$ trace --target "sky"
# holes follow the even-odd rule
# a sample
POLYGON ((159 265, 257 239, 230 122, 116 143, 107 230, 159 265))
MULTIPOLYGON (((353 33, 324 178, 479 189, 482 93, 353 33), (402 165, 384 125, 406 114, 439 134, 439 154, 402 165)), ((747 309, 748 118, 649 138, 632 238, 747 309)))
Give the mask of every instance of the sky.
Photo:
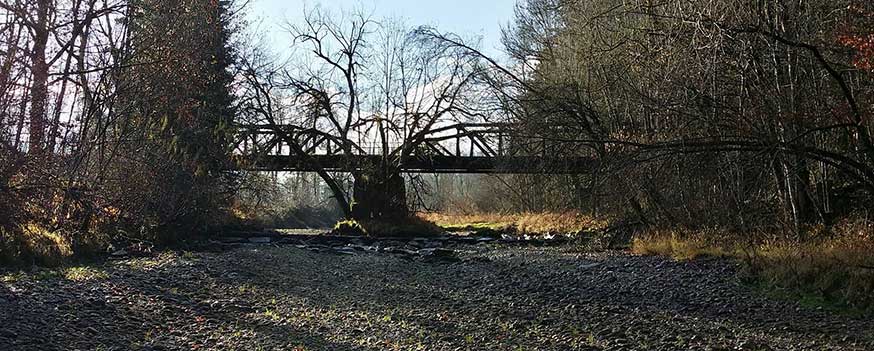
POLYGON ((490 56, 501 58, 500 28, 507 25, 513 18, 513 10, 516 0, 328 0, 252 0, 248 14, 250 22, 258 23, 276 52, 282 53, 283 43, 288 40, 288 34, 281 29, 283 24, 290 20, 294 24, 302 19, 304 10, 319 5, 333 12, 344 11, 362 10, 366 13, 371 13, 376 20, 387 17, 404 19, 410 26, 428 25, 436 28, 442 32, 453 32, 465 38, 482 38, 481 49, 490 56))

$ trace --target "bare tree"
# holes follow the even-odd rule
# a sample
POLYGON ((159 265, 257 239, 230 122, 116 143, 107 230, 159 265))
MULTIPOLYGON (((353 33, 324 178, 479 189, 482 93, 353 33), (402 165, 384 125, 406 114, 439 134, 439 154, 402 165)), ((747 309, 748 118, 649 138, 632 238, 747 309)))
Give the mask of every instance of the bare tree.
POLYGON ((278 133, 284 133, 284 140, 296 155, 309 160, 331 189, 346 216, 359 218, 402 217, 407 213, 404 180, 400 174, 401 164, 428 143, 428 133, 450 122, 471 118, 466 112, 466 93, 479 69, 478 58, 462 50, 448 49, 397 22, 378 23, 357 13, 335 21, 333 17, 317 9, 309 13, 302 24, 290 26, 294 47, 308 54, 305 59, 280 67, 256 59, 250 60, 246 76, 249 82, 247 111, 254 112, 249 116, 250 122, 266 123, 278 133), (318 165, 301 142, 293 137, 291 130, 329 141, 340 155, 377 155, 375 164, 361 165, 352 173, 355 183, 353 194, 349 194, 335 176, 318 165))

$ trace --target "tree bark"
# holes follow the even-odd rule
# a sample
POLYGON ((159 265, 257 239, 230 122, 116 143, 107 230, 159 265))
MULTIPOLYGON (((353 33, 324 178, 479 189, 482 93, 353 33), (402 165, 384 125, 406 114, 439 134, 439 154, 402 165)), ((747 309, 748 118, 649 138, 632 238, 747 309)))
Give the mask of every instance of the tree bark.
POLYGON ((379 219, 386 220, 402 219, 408 217, 408 209, 406 199, 406 189, 405 182, 400 172, 395 171, 381 172, 365 172, 355 174, 352 213, 353 218, 357 220, 379 219))
POLYGON ((46 57, 47 42, 49 37, 48 22, 48 12, 50 4, 50 0, 37 0, 37 21, 34 27, 34 41, 31 54, 31 60, 33 75, 33 79, 31 91, 31 102, 29 118, 30 119, 29 132, 29 154, 38 156, 44 153, 45 125, 47 101, 47 85, 49 73, 49 66, 46 57))

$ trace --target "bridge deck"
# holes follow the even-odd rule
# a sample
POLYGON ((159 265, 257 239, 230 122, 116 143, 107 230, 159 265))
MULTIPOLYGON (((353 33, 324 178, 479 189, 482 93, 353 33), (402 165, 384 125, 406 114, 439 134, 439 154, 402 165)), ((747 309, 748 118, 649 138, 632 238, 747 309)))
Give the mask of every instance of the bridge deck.
MULTIPOLYGON (((538 156, 507 156, 499 157, 477 156, 454 156, 436 155, 425 157, 412 157, 403 162, 401 166, 402 171, 406 173, 505 173, 526 174, 541 173, 564 174, 577 174, 590 172, 593 167, 594 162, 591 158, 579 157, 569 157, 553 158, 538 156)), ((305 159, 297 156, 277 155, 267 155, 259 158, 244 168, 259 171, 314 171, 317 165, 329 171, 352 171, 377 165, 381 157, 377 155, 312 155, 305 159)))

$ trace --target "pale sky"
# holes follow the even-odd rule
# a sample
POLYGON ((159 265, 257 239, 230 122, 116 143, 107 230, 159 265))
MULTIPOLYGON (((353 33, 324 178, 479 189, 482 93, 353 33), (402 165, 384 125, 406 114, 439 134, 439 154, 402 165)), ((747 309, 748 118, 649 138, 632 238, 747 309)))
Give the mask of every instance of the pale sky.
POLYGON ((281 25, 287 21, 296 22, 302 18, 304 10, 319 5, 333 12, 359 10, 372 15, 377 21, 382 18, 391 17, 404 19, 410 26, 427 25, 434 27, 443 32, 453 32, 465 38, 482 38, 481 48, 489 55, 495 57, 503 57, 500 40, 500 28, 507 25, 513 18, 513 10, 516 0, 440 0, 434 1, 417 0, 252 0, 249 11, 249 21, 260 22, 262 31, 267 32, 276 53, 283 52, 283 44, 289 36, 281 30, 281 25))

